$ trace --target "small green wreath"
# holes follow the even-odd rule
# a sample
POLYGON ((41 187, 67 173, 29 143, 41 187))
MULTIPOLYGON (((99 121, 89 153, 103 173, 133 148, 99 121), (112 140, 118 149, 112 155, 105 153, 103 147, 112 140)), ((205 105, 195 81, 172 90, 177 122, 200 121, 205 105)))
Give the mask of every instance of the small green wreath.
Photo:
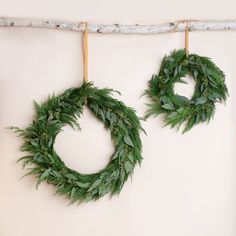
POLYGON ((132 173, 137 163, 141 163, 142 158, 141 153, 142 146, 139 134, 141 127, 140 122, 133 109, 124 105, 124 103, 115 99, 109 95, 114 91, 110 89, 99 89, 94 87, 92 83, 84 83, 81 87, 68 89, 60 95, 51 97, 45 102, 40 105, 35 102, 36 112, 36 116, 31 125, 23 130, 16 127, 9 127, 22 136, 24 140, 21 151, 30 153, 18 160, 23 162, 23 167, 31 163, 30 171, 25 175, 34 175, 38 179, 37 186, 43 181, 56 186, 57 188, 56 194, 65 195, 72 203, 92 200, 96 200, 110 192, 112 196, 120 192, 125 182, 132 173), (74 128, 79 126, 76 119, 81 116, 83 112, 83 108, 86 104, 98 119, 103 122, 106 128, 110 130, 112 139, 115 146, 115 153, 113 154, 109 163, 104 169, 94 174, 81 174, 74 170, 68 168, 57 154, 53 147, 56 136, 62 130, 63 126, 68 125, 74 128))
POLYGON ((162 113, 166 114, 165 119, 166 125, 170 125, 172 128, 177 126, 179 128, 183 122, 185 126, 183 132, 189 131, 194 125, 204 122, 209 122, 212 117, 213 117, 215 109, 215 103, 226 101, 228 91, 225 82, 225 75, 209 58, 200 56, 193 54, 187 55, 185 49, 172 52, 171 55, 164 58, 158 75, 153 75, 149 83, 149 88, 145 92, 152 100, 152 104, 148 104, 149 108, 146 114, 145 118, 158 115, 162 113), (187 75, 191 75, 196 82, 195 91, 192 98, 190 100, 183 96, 178 95, 174 93, 174 84, 177 82, 185 82, 181 79, 187 75))

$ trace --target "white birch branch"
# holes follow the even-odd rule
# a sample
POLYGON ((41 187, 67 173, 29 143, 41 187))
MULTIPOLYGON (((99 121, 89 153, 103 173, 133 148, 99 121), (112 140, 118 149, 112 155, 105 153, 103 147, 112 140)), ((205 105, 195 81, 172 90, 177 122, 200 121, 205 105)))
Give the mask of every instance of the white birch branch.
MULTIPOLYGON (((167 23, 163 24, 151 25, 140 25, 138 24, 134 25, 114 24, 88 24, 88 32, 93 33, 111 33, 134 34, 154 34, 174 32, 180 32, 184 31, 186 27, 188 22, 189 31, 211 31, 232 30, 236 30, 236 19, 232 20, 184 20, 167 23)), ((80 21, 76 22, 68 21, 53 20, 41 19, 15 18, 7 17, 0 17, 0 27, 17 27, 36 28, 55 29, 77 31, 84 31, 84 24, 80 21)))

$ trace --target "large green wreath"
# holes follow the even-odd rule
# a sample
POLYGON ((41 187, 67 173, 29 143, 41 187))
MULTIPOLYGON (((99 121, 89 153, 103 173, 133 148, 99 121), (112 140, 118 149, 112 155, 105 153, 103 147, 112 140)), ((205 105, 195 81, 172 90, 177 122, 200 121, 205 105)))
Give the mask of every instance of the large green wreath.
POLYGON ((209 122, 212 117, 213 117, 215 109, 215 103, 226 101, 228 91, 225 82, 225 75, 209 58, 200 56, 193 54, 187 55, 184 49, 173 52, 168 56, 163 59, 159 74, 158 75, 154 74, 149 82, 149 87, 145 92, 152 100, 152 104, 148 104, 149 108, 145 117, 154 116, 164 113, 166 125, 170 125, 172 128, 177 126, 179 128, 184 123, 184 128, 183 132, 189 131, 193 126, 202 122, 209 122), (191 99, 179 95, 174 93, 174 84, 177 82, 185 82, 181 79, 187 75, 191 75, 196 82, 195 91, 191 99))
POLYGON ((57 189, 56 193, 65 196, 70 199, 71 203, 93 200, 97 200, 109 192, 113 195, 120 192, 125 182, 132 173, 134 168, 137 163, 141 163, 142 158, 141 153, 142 146, 139 134, 141 127, 140 122, 133 109, 126 106, 122 102, 115 99, 109 95, 114 91, 110 89, 99 89, 94 87, 92 83, 86 83, 78 88, 72 88, 57 96, 52 96, 45 102, 40 105, 35 102, 36 110, 36 116, 31 125, 23 130, 16 127, 10 127, 16 132, 25 140, 20 150, 30 154, 19 159, 23 162, 23 167, 31 163, 30 171, 25 175, 34 175, 38 179, 37 186, 43 181, 55 185, 57 189), (77 120, 83 112, 83 108, 86 104, 98 119, 103 122, 106 128, 110 130, 112 139, 115 146, 115 153, 113 154, 109 163, 106 167, 97 173, 93 174, 81 174, 74 170, 68 168, 55 151, 53 146, 57 134, 62 130, 63 126, 68 125, 72 127, 79 127, 77 120))

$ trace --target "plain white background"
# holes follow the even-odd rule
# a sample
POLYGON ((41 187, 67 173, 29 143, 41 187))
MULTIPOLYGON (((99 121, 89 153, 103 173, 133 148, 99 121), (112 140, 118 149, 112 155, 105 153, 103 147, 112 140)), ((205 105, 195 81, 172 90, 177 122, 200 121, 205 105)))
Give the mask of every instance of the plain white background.
MULTIPOLYGON (((162 116, 141 123, 149 136, 142 135, 144 159, 141 168, 136 167, 132 182, 128 181, 119 197, 105 197, 98 202, 79 205, 67 206, 68 202, 61 197, 53 196, 54 188, 45 184, 41 185, 37 192, 34 187, 35 181, 34 177, 19 178, 25 173, 15 161, 21 156, 19 149, 21 140, 4 128, 10 125, 15 125, 25 128, 31 121, 34 113, 32 100, 41 101, 54 92, 60 92, 69 87, 81 85, 83 73, 82 68, 81 34, 77 33, 52 30, 0 28, 0 236, 47 236, 51 235, 64 236, 106 236, 110 235, 117 236, 174 236, 236 236, 236 188, 235 135, 236 105, 235 101, 236 77, 235 44, 236 32, 190 32, 190 51, 213 58, 215 62, 225 73, 230 95, 226 105, 217 105, 215 117, 209 125, 199 125, 184 135, 163 127, 162 116)), ((187 18, 196 19, 230 19, 235 17, 235 0, 217 1, 191 1, 187 0, 171 1, 149 0, 143 1, 79 0, 55 1, 9 0, 0 2, 0 14, 6 16, 57 18, 69 20, 85 20, 96 23, 154 24, 187 18)), ((184 45, 184 33, 171 34, 142 36, 132 35, 111 35, 95 34, 89 35, 89 78, 99 87, 109 87, 122 91, 122 97, 117 97, 136 109, 139 116, 144 115, 147 98, 138 98, 147 87, 147 82, 153 73, 157 73, 163 56, 184 45)), ((76 132, 66 127, 56 140, 55 148, 69 166, 84 173, 91 173, 104 167, 108 162, 113 149, 109 133, 86 109, 80 121, 82 132, 76 132)), ((190 88, 178 88, 179 93, 188 93, 190 88)))

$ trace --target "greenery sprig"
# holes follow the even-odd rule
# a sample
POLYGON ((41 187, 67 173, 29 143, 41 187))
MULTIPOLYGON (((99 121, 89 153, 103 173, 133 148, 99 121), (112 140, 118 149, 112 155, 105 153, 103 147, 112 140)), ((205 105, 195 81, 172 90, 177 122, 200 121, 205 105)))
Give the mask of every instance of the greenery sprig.
POLYGON ((154 74, 149 82, 149 88, 144 92, 151 98, 152 103, 148 104, 149 108, 145 117, 154 116, 164 113, 165 115, 165 123, 173 128, 174 127, 180 127, 183 123, 184 125, 183 133, 190 130, 195 125, 204 122, 209 122, 212 117, 213 117, 215 109, 215 103, 226 101, 228 91, 225 82, 225 75, 209 58, 200 56, 194 54, 186 55, 185 50, 179 50, 173 52, 164 58, 158 75, 154 74), (179 95, 174 93, 174 84, 177 82, 186 83, 181 79, 187 75, 190 75, 196 82, 195 91, 191 99, 179 95))
POLYGON ((112 195, 119 193, 127 179, 132 173, 137 163, 141 163, 142 158, 141 153, 142 146, 139 133, 142 130, 140 122, 133 109, 128 107, 122 102, 115 99, 109 95, 114 91, 110 89, 99 89, 94 87, 92 83, 84 83, 81 87, 69 89, 57 96, 53 95, 45 102, 41 104, 35 103, 36 115, 32 123, 25 129, 20 129, 16 127, 9 127, 25 139, 20 151, 29 153, 18 160, 22 162, 23 167, 30 164, 31 168, 26 175, 34 175, 37 179, 37 186, 44 181, 57 187, 56 194, 63 195, 70 200, 71 203, 85 201, 96 200, 108 193, 112 195), (57 154, 54 148, 54 142, 57 135, 65 125, 69 125, 74 128, 79 127, 77 120, 83 113, 83 108, 86 104, 96 117, 104 124, 107 129, 110 129, 111 137, 114 143, 115 151, 106 167, 97 173, 91 174, 82 174, 67 167, 60 157, 57 154))

